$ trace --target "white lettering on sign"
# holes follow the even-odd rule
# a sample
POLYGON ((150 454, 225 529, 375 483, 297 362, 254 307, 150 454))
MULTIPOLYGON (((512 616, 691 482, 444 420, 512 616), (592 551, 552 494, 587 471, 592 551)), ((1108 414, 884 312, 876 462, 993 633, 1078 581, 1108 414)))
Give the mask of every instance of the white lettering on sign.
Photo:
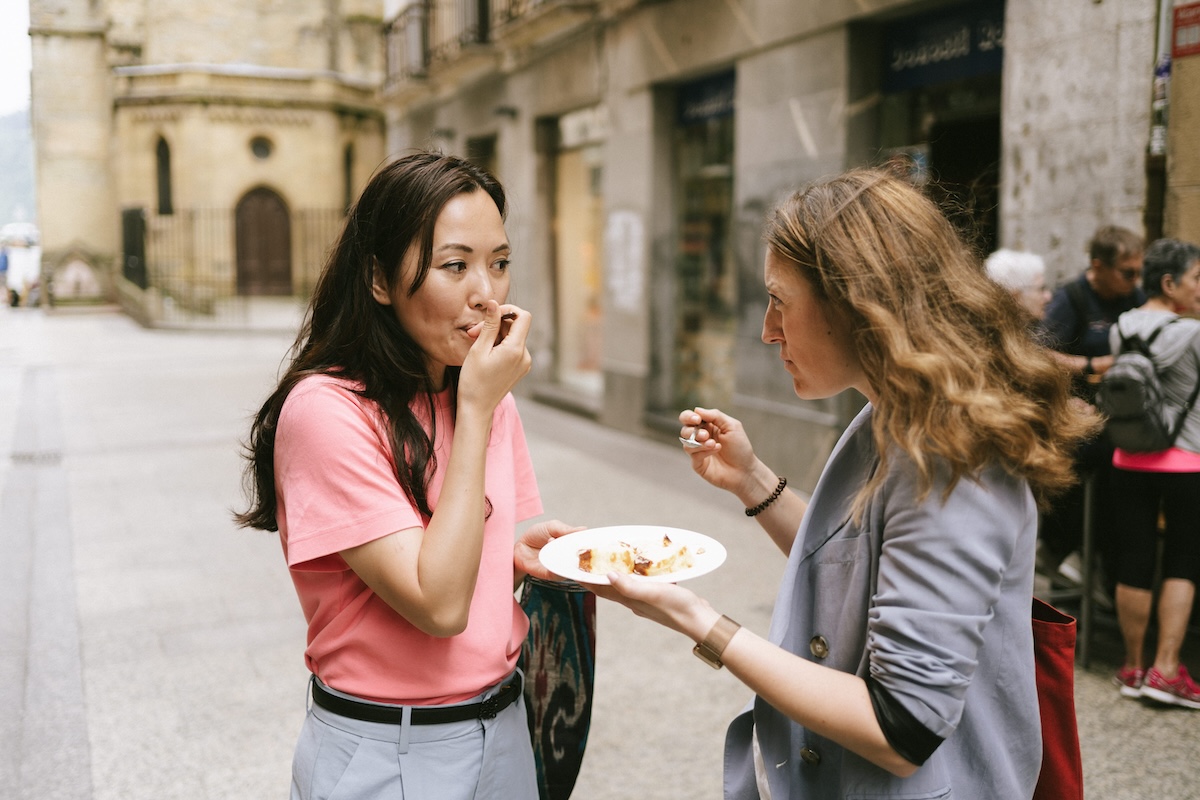
POLYGON ((1003 48, 1004 38, 1004 28, 1002 23, 995 20, 985 20, 979 23, 978 29, 979 37, 978 47, 981 52, 989 52, 1003 48))
POLYGON ((1175 49, 1193 48, 1200 44, 1200 24, 1177 27, 1175 37, 1175 49))
POLYGON ((1200 1, 1183 5, 1177 2, 1173 11, 1172 59, 1177 59, 1189 56, 1200 55, 1200 1))
POLYGON ((923 42, 914 47, 895 49, 890 69, 897 72, 907 69, 929 65, 967 56, 971 49, 971 31, 967 25, 962 25, 939 39, 923 42))

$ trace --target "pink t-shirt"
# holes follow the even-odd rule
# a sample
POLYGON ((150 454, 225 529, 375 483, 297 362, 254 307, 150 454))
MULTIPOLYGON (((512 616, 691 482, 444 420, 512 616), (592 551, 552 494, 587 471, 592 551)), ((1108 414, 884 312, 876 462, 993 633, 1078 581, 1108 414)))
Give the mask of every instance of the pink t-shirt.
MULTIPOLYGON (((289 394, 279 417, 275 452, 278 533, 308 626, 307 667, 326 684, 353 695, 382 702, 421 705, 459 702, 475 695, 513 671, 529 622, 513 596, 515 523, 542 513, 541 502, 514 398, 509 394, 496 409, 487 454, 484 489, 493 511, 485 523, 482 557, 466 631, 453 637, 432 637, 412 625, 370 590, 338 555, 341 551, 425 522, 397 481, 379 407, 353 393, 350 382, 321 375, 304 378, 289 394)), ((436 455, 439 466, 428 486, 428 503, 435 512, 451 447, 453 427, 447 393, 436 395, 436 455)), ((428 415, 419 397, 413 406, 428 431, 428 415)))

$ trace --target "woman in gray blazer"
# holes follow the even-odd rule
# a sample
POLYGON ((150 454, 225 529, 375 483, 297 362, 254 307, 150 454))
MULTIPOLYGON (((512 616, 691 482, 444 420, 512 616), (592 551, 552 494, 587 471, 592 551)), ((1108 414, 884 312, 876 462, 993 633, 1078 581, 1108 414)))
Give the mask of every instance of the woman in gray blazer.
POLYGON ((1030 798, 1042 755, 1030 622, 1037 505, 1070 484, 1072 444, 1097 430, 1095 416, 1071 403, 1068 376, 1032 338, 1012 295, 991 281, 940 210, 908 182, 884 170, 856 170, 799 191, 777 208, 767 225, 764 277, 769 300, 761 339, 776 346, 800 399, 826 398, 853 387, 869 401, 835 446, 809 503, 785 488, 787 482, 757 458, 740 422, 717 409, 695 408, 680 413, 681 435, 701 442, 688 448, 695 471, 715 486, 734 493, 789 559, 767 638, 743 629, 686 588, 615 575, 597 592, 697 641, 696 654, 716 667, 727 666, 757 697, 728 727, 724 792, 727 798, 1030 798))

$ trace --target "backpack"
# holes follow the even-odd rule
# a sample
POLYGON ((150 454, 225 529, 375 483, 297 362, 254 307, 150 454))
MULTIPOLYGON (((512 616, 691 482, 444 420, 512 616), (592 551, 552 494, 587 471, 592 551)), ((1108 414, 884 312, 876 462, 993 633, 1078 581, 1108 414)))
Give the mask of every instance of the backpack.
POLYGON ((1127 338, 1117 324, 1120 346, 1112 367, 1103 375, 1096 393, 1096 406, 1106 418, 1106 432, 1115 446, 1128 452, 1140 453, 1164 451, 1172 446, 1200 390, 1200 381, 1178 414, 1173 413, 1162 386, 1160 378, 1150 353, 1151 345, 1166 327, 1181 318, 1177 317, 1156 328, 1145 340, 1139 334, 1127 338))

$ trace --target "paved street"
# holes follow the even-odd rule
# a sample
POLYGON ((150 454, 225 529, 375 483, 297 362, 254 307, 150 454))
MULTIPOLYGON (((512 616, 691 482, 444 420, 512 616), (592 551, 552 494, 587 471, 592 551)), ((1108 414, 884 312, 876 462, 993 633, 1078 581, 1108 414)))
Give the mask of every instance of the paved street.
MULTIPOLYGON (((0 455, 0 581, 0 756, 0 795, 11 800, 252 800, 287 797, 291 752, 305 709, 304 625, 275 537, 234 527, 229 510, 241 503, 239 447, 250 414, 271 386, 291 337, 281 332, 232 333, 149 331, 113 310, 42 311, 0 308, 0 455)), ((748 700, 748 692, 725 671, 715 672, 690 655, 690 643, 615 606, 600 605, 594 725, 575 799, 719 798, 724 723, 748 700)), ((578 524, 652 523, 695 529, 721 538, 730 553, 725 567, 693 583, 716 607, 758 632, 765 632, 783 560, 732 500, 704 485, 670 443, 625 435, 523 398, 521 407, 548 514, 578 524)), ((1155 709, 1119 697, 1108 681, 1119 648, 1111 625, 1100 624, 1090 667, 1076 674, 1088 797, 1109 800, 1200 797, 1200 712, 1155 709)))

